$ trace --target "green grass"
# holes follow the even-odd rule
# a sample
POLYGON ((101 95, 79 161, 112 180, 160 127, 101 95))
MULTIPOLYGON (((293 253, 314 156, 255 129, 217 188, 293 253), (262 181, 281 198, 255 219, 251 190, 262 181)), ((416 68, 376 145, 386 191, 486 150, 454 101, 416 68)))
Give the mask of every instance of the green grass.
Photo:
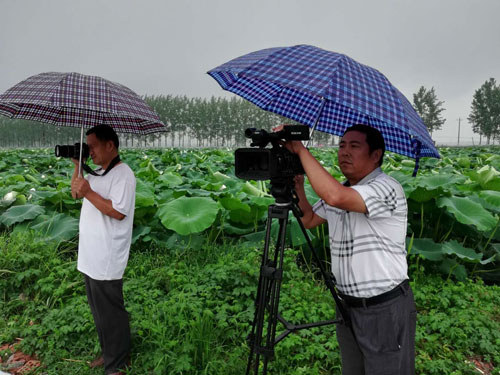
MULTIPOLYGON (((228 245, 207 246, 199 250, 173 250, 165 248, 133 249, 124 279, 124 291, 127 310, 131 313, 131 326, 133 342, 132 362, 135 374, 241 374, 245 372, 248 349, 245 341, 253 315, 253 301, 257 283, 261 251, 252 247, 228 245)), ((100 351, 90 311, 87 305, 82 276, 76 270, 75 244, 69 243, 58 246, 38 242, 35 236, 24 233, 0 236, 0 315, 0 343, 12 342, 18 337, 23 338, 21 346, 25 352, 37 354, 44 365, 37 373, 52 375, 64 373, 92 375, 101 374, 103 370, 90 370, 86 362, 92 360, 100 351)), ((417 374, 477 374, 467 359, 477 355, 498 367, 500 360, 498 349, 500 345, 500 288, 474 280, 457 283, 426 274, 412 266, 412 272, 420 271, 417 283, 413 285, 419 314, 417 332, 417 374)), ((340 357, 334 327, 322 327, 289 336, 276 347, 276 359, 271 366, 271 374, 340 374, 340 357)), ((297 324, 333 318, 333 303, 323 285, 308 272, 297 266, 298 253, 290 250, 285 258, 285 276, 280 303, 284 317, 297 324)))

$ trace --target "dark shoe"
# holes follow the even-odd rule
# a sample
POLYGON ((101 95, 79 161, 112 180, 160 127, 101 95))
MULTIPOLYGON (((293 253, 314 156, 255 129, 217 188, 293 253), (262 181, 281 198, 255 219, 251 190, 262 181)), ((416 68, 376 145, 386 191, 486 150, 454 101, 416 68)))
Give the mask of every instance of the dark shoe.
POLYGON ((125 373, 121 371, 117 371, 119 372, 115 372, 107 375, 125 375, 125 373))
POLYGON ((101 367, 104 366, 104 360, 103 356, 100 356, 92 361, 89 366, 91 368, 101 367))

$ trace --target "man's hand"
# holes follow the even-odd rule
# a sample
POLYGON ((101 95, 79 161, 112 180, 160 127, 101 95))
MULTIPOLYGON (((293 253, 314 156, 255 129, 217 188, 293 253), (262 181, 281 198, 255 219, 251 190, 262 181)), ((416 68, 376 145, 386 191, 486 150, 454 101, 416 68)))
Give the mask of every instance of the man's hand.
MULTIPOLYGON (((301 151, 306 149, 302 142, 300 141, 286 141, 280 143, 285 146, 290 152, 297 154, 299 154, 301 151)), ((277 132, 283 130, 283 127, 287 125, 285 124, 278 126, 274 128, 272 128, 273 132, 277 132)))
POLYGON ((71 190, 72 190, 72 194, 75 199, 80 198, 84 198, 91 190, 90 184, 89 184, 87 180, 81 177, 77 177, 72 183, 71 190))

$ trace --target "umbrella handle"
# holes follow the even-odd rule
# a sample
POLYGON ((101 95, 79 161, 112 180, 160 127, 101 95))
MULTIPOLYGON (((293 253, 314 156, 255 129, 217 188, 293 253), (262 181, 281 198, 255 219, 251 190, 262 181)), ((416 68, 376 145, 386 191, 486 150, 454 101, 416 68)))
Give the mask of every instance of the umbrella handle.
POLYGON ((82 161, 83 143, 83 137, 84 129, 83 124, 81 128, 80 143, 79 162, 79 166, 78 175, 79 177, 83 177, 82 166, 82 161))

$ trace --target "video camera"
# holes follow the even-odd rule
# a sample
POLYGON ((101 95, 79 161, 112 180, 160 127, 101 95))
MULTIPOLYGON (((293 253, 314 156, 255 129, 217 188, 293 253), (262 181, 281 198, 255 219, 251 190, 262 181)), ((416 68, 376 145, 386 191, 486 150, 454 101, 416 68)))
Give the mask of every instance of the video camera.
MULTIPOLYGON (((79 159, 80 151, 80 143, 75 143, 75 145, 55 145, 55 157, 63 157, 68 158, 79 159)), ((82 149, 82 159, 87 159, 89 156, 89 148, 87 144, 83 142, 82 149)))
POLYGON ((260 148, 240 148, 235 151, 235 175, 239 178, 247 180, 262 180, 286 178, 290 178, 305 173, 298 155, 292 153, 279 143, 280 140, 290 141, 295 140, 309 140, 309 130, 308 126, 302 125, 285 125, 281 131, 270 133, 262 129, 249 128, 245 130, 245 136, 252 140, 251 146, 260 148), (272 148, 265 148, 270 143, 272 144, 272 148))

